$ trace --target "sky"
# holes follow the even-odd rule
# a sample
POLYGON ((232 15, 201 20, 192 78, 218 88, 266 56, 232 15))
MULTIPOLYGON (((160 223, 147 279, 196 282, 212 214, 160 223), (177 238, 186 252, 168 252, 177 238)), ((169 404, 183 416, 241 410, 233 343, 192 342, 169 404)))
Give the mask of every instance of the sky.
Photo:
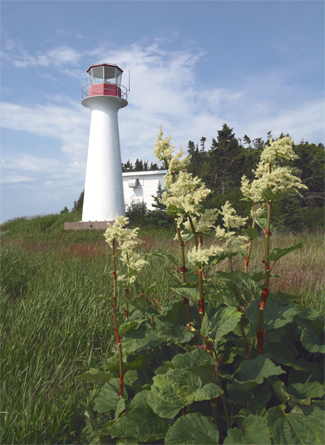
POLYGON ((130 90, 127 107, 118 113, 122 161, 141 159, 155 162, 153 147, 161 124, 165 136, 171 136, 175 150, 186 148, 190 140, 200 144, 200 137, 205 137, 207 149, 225 123, 232 128, 236 137, 266 138, 270 130, 274 138, 283 132, 290 134, 297 144, 302 140, 317 144, 324 141, 324 1, 198 1, 45 1, 1 0, 1 204, 0 223, 16 217, 58 213, 66 206, 71 209, 84 187, 90 120, 90 111, 81 104, 82 87, 88 83, 86 71, 91 65, 105 62, 116 64, 124 71, 121 85, 127 86, 130 72, 130 90))

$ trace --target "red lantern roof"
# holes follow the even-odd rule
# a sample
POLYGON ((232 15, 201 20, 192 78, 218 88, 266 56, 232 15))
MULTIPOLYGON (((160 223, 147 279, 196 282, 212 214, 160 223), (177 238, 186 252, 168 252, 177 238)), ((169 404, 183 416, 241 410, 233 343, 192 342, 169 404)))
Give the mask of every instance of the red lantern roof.
POLYGON ((94 68, 95 67, 106 66, 115 68, 119 69, 123 74, 123 70, 120 69, 117 65, 113 64, 102 63, 102 64, 93 65, 88 68, 87 73, 91 70, 90 69, 94 68))

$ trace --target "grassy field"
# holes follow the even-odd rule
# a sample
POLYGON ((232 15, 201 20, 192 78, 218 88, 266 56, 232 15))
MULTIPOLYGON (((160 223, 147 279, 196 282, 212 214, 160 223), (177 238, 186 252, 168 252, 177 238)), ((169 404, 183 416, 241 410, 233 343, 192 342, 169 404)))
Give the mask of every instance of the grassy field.
MULTIPOLYGON (((112 331, 111 310, 101 296, 110 297, 112 288, 110 277, 111 263, 111 253, 103 239, 103 232, 64 232, 63 222, 81 219, 79 214, 52 215, 31 219, 23 218, 12 221, 1 227, 2 231, 8 231, 0 236, 1 248, 1 375, 2 379, 1 396, 1 412, 2 444, 49 444, 80 443, 80 434, 84 424, 83 415, 86 408, 86 397, 92 386, 75 380, 76 376, 83 372, 92 360, 100 360, 111 347, 112 331)), ((304 247, 284 258, 275 272, 282 276, 273 280, 272 289, 298 295, 301 307, 311 307, 324 313, 324 270, 323 231, 294 234, 273 233, 272 245, 282 247, 302 240, 304 247)), ((145 288, 155 281, 159 282, 155 295, 162 304, 175 298, 169 289, 170 276, 167 265, 155 257, 148 255, 150 266, 140 277, 140 281, 145 288)), ((165 230, 158 231, 145 227, 139 232, 143 242, 142 249, 147 255, 159 248, 177 254, 177 246, 173 239, 173 233, 165 230)), ((251 262, 251 270, 262 270, 261 255, 263 247, 263 238, 254 241, 253 251, 255 255, 251 262)), ((244 260, 238 259, 237 267, 242 268, 244 260)), ((138 297, 137 290, 132 290, 132 298, 138 297)))

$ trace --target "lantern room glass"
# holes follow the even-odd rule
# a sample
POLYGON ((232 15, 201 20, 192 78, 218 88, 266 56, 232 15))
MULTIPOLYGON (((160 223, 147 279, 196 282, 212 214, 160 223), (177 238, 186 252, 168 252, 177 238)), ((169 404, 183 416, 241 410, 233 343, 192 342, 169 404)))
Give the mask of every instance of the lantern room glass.
POLYGON ((89 84, 93 85, 94 84, 100 84, 104 83, 109 84, 114 84, 118 86, 122 85, 121 84, 122 72, 118 67, 101 65, 103 66, 92 67, 88 73, 89 84))

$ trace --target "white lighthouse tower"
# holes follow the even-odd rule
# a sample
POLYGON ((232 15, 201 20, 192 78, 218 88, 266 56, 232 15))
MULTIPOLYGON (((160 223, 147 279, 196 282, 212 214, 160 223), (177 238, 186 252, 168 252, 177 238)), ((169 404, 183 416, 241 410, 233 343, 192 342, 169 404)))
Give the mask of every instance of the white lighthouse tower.
POLYGON ((119 110, 127 105, 127 89, 121 85, 122 71, 117 65, 104 63, 99 65, 93 65, 87 70, 89 82, 83 89, 83 95, 82 104, 91 110, 91 117, 85 185, 82 221, 87 222, 114 221, 117 214, 125 217, 125 210, 123 188, 119 132, 117 115, 119 110))

